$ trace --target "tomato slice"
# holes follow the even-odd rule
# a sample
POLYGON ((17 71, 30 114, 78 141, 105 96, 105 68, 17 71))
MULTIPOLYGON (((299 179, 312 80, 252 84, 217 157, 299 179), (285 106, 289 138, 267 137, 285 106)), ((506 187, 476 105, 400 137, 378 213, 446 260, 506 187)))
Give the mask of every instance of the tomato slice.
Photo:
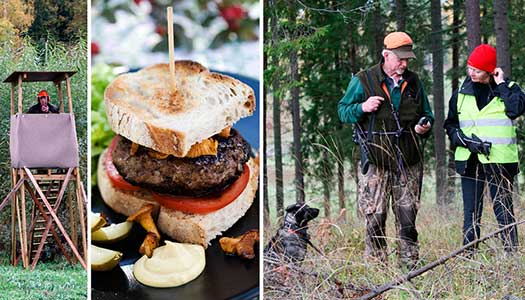
POLYGON ((248 165, 245 163, 243 174, 231 185, 219 195, 215 196, 207 196, 198 198, 177 196, 155 193, 153 191, 153 198, 164 207, 188 213, 199 214, 206 214, 221 209, 235 200, 245 190, 250 178, 250 171, 248 165))
POLYGON ((112 152, 116 147, 119 140, 119 136, 115 136, 112 141, 107 151, 104 163, 106 171, 112 185, 120 189, 128 191, 136 191, 142 188, 133 185, 126 181, 120 174, 116 168, 112 160, 112 152))

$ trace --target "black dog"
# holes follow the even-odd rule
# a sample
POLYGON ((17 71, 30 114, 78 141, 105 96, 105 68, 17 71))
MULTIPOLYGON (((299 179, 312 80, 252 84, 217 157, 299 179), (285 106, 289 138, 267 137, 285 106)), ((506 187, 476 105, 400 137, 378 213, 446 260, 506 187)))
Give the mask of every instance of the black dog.
POLYGON ((283 225, 279 228, 277 232, 266 246, 264 250, 265 256, 271 260, 277 260, 281 261, 283 259, 288 263, 299 263, 303 261, 306 255, 307 246, 310 242, 308 233, 307 232, 308 222, 316 218, 319 213, 319 209, 312 208, 305 204, 294 204, 286 207, 286 213, 283 225))

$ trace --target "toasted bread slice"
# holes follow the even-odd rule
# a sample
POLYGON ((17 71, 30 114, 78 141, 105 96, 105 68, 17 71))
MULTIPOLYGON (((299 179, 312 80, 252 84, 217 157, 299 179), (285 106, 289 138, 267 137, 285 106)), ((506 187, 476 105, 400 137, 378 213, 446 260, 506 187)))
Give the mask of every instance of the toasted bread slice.
POLYGON ((207 214, 189 214, 162 207, 153 199, 151 194, 145 190, 133 191, 124 191, 114 187, 109 180, 103 163, 107 149, 102 154, 99 159, 98 168, 98 185, 104 202, 114 210, 127 216, 131 215, 141 208, 143 204, 150 203, 155 204, 155 211, 160 211, 158 214, 157 225, 160 231, 172 238, 180 242, 187 243, 199 244, 207 248, 211 240, 232 226, 245 214, 252 204, 258 187, 258 177, 259 173, 258 160, 251 159, 247 162, 250 169, 250 178, 248 184, 245 189, 237 199, 221 209, 207 214))
POLYGON ((183 157, 187 154, 192 145, 221 132, 226 127, 232 125, 241 118, 251 115, 255 109, 255 99, 253 90, 245 84, 233 78, 221 74, 213 73, 198 63, 190 61, 179 61, 175 62, 176 86, 172 85, 168 64, 159 64, 147 67, 135 73, 120 74, 107 88, 104 95, 107 113, 110 125, 115 132, 136 143, 163 153, 183 157))

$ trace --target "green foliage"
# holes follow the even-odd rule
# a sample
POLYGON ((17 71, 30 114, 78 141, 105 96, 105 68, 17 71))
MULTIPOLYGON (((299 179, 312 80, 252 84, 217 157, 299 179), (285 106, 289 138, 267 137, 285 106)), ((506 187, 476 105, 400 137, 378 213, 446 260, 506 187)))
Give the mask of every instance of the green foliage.
MULTIPOLYGON (((312 194, 317 186, 315 180, 328 180, 333 184, 332 173, 325 170, 335 170, 335 163, 341 157, 353 169, 358 161, 352 157, 351 126, 339 122, 337 114, 337 103, 342 97, 349 82, 354 74, 379 62, 377 39, 383 40, 382 33, 376 32, 379 27, 386 33, 397 30, 397 23, 393 1, 332 1, 316 0, 295 2, 290 7, 287 1, 275 1, 265 6, 265 15, 271 28, 271 18, 275 17, 278 24, 265 33, 264 52, 268 60, 268 66, 263 75, 268 87, 276 79, 279 83, 279 90, 270 90, 282 102, 281 109, 288 109, 291 87, 299 87, 300 93, 303 162, 305 172, 311 176, 312 184, 305 185, 312 194), (299 81, 291 81, 289 57, 292 51, 297 52, 299 61, 299 81), (289 14, 297 16, 295 22, 290 21, 289 14), (328 148, 329 152, 328 159, 322 155, 328 148), (271 42, 276 34, 277 42, 271 42)), ((430 1, 406 0, 406 30, 414 41, 414 50, 417 58, 410 61, 409 68, 418 74, 433 106, 431 67, 431 48, 433 35, 430 24, 430 1)), ((525 11, 519 8, 521 1, 510 1, 509 18, 510 50, 512 61, 512 80, 525 85, 525 59, 522 54, 523 44, 522 34, 525 29, 525 11)), ((458 1, 459 13, 459 68, 447 69, 445 82, 446 96, 451 94, 449 81, 458 77, 461 81, 465 76, 466 61, 468 56, 464 15, 464 1, 458 1)), ((453 1, 444 2, 443 26, 445 66, 451 65, 453 1)), ((480 3, 482 12, 481 29, 483 42, 495 44, 493 0, 480 3)), ((426 168, 433 169, 435 164, 433 135, 427 139, 424 153, 426 168)), ((525 138, 519 137, 520 149, 525 150, 525 138)), ((433 128, 434 132, 442 133, 443 128, 433 128)), ((521 168, 525 173, 525 164, 521 168)))
POLYGON ((28 31, 28 35, 38 42, 44 41, 50 38, 56 39, 62 42, 71 42, 79 38, 82 39, 87 39, 87 2, 83 1, 51 0, 34 0, 34 4, 35 18, 28 31))
MULTIPOLYGON (((22 47, 15 47, 8 44, 0 45, 0 77, 2 81, 15 71, 77 71, 75 75, 71 77, 71 83, 72 99, 76 122, 77 135, 79 146, 79 153, 81 176, 85 180, 87 170, 87 45, 85 40, 81 39, 74 44, 66 44, 51 40, 45 42, 42 49, 37 48, 30 38, 25 38, 22 47)), ((3 82, 0 86, 0 98, 4 101, 0 108, 0 133, 0 155, 3 159, 0 163, 0 194, 3 198, 11 190, 10 175, 9 144, 10 90, 10 85, 3 82)), ((30 106, 35 104, 38 91, 45 89, 50 93, 51 103, 57 105, 57 90, 52 83, 37 82, 23 84, 23 111, 27 110, 30 106)), ((1 212, 0 219, 6 225, 10 209, 5 209, 1 212)), ((0 238, 0 244, 6 245, 10 236, 3 233, 0 238)), ((9 232, 6 227, 5 233, 9 232)))
POLYGON ((91 84, 92 88, 91 94, 92 98, 91 103, 91 172, 91 186, 96 185, 97 160, 100 155, 108 146, 114 134, 108 124, 104 101, 104 92, 107 86, 116 76, 111 67, 106 65, 101 64, 93 67, 92 70, 92 80, 91 84))

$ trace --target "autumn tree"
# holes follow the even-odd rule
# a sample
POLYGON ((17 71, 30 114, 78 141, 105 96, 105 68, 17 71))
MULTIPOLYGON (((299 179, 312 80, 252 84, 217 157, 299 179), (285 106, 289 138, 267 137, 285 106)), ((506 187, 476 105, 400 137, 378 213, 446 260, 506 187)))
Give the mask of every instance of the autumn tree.
POLYGON ((13 0, 3 0, 0 6, 0 42, 12 41, 16 42, 21 35, 26 33, 34 18, 33 15, 33 1, 13 0))

